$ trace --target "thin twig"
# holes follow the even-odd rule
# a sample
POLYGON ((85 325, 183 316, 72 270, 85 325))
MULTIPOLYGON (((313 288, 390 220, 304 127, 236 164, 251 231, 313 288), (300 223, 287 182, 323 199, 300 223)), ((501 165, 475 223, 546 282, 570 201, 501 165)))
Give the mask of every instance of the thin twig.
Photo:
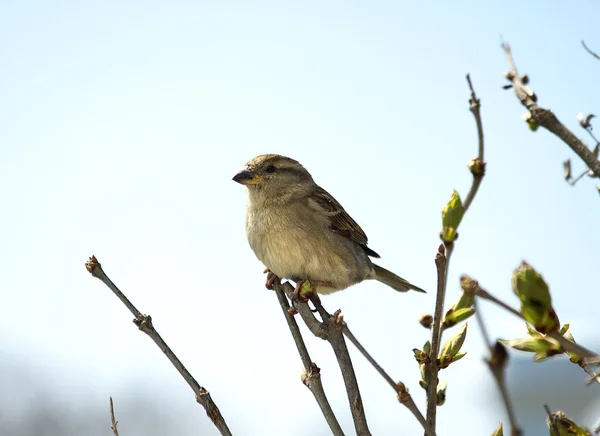
MULTIPOLYGON (((314 315, 306 302, 294 301, 294 306, 307 325, 310 331, 316 336, 328 341, 332 347, 342 374, 356 431, 358 436, 366 436, 371 435, 366 418, 358 384, 352 363, 341 329, 334 325, 329 316, 322 316, 324 322, 319 322, 314 315)), ((293 301, 294 293, 294 289, 291 284, 287 282, 283 284, 277 282, 272 285, 275 291, 283 291, 288 298, 293 301)))
POLYGON ((119 436, 118 429, 117 430, 118 421, 115 420, 115 416, 114 412, 113 401, 112 397, 109 397, 110 412, 111 426, 114 436, 119 436))
POLYGON ((596 159, 592 151, 566 127, 561 123, 552 111, 542 108, 537 105, 537 98, 533 92, 523 84, 523 77, 518 74, 511 52, 510 46, 506 43, 502 45, 507 57, 510 68, 508 78, 511 82, 516 95, 522 105, 528 109, 534 122, 538 125, 543 127, 557 136, 571 148, 586 164, 595 174, 600 174, 600 160, 596 159))
POLYGON ((490 350, 492 346, 491 336, 490 336, 486 325, 483 319, 480 308, 476 299, 473 306, 475 310, 475 316, 481 331, 484 342, 486 346, 486 349, 490 350))
MULTIPOLYGON (((441 329, 444 312, 444 307, 450 260, 454 249, 454 242, 445 242, 438 249, 435 260, 438 280, 434 318, 432 329, 431 348, 427 369, 429 381, 427 389, 427 421, 434 433, 436 429, 437 390, 439 369, 437 361, 442 335, 441 329)), ((469 73, 466 78, 470 91, 469 108, 473 115, 476 123, 478 143, 478 156, 469 162, 469 168, 473 176, 472 183, 463 205, 463 218, 472 203, 478 191, 484 176, 486 164, 484 160, 484 135, 481 114, 481 101, 476 95, 469 73)))
POLYGON ((475 312, 475 316, 480 328, 485 344, 490 356, 484 359, 497 384, 508 416, 511 430, 511 436, 518 436, 522 435, 522 430, 517 422, 516 415, 512 401, 509 395, 505 379, 505 372, 508 359, 508 355, 502 343, 496 342, 495 347, 492 343, 485 323, 476 299, 474 303, 475 312))
POLYGON ((577 177, 568 183, 572 186, 573 186, 583 177, 587 174, 588 174, 589 170, 586 169, 586 170, 577 177))
POLYGON ((463 204, 464 210, 463 216, 465 214, 471 204, 477 192, 485 174, 484 147, 484 136, 480 109, 481 105, 480 99, 476 96, 469 73, 466 77, 471 92, 471 96, 469 100, 470 104, 470 111, 472 112, 476 122, 478 138, 478 156, 474 165, 471 166, 471 171, 473 175, 473 181, 471 187, 463 204))
POLYGON ((433 430, 429 427, 425 418, 416 405, 414 401, 403 383, 401 382, 396 383, 368 352, 349 329, 345 321, 343 324, 343 333, 355 346, 379 373, 398 395, 398 400, 410 410, 425 430, 428 436, 435 436, 433 430))
POLYGON ((441 327, 442 321, 446 287, 447 269, 448 264, 444 244, 440 244, 435 259, 438 281, 433 325, 432 330, 431 350, 428 361, 428 366, 429 380, 427 388, 427 423, 432 429, 436 429, 437 388, 438 384, 438 375, 439 369, 437 359, 439 352, 441 340, 441 327))
POLYGON ((319 368, 311 359, 294 316, 289 313, 290 307, 287 298, 282 290, 279 289, 275 291, 289 328, 294 340, 304 367, 304 372, 302 380, 314 396, 334 436, 344 436, 344 433, 329 403, 323 388, 319 368))
POLYGON ((151 316, 142 314, 137 309, 107 276, 95 256, 92 256, 85 264, 87 270, 95 277, 102 281, 125 305, 135 317, 133 321, 141 331, 145 333, 152 339, 165 355, 192 389, 195 394, 196 401, 204 407, 208 416, 222 435, 231 436, 231 432, 228 427, 219 409, 212 399, 209 392, 197 382, 154 328, 151 316))
POLYGON ((599 60, 600 60, 600 56, 587 47, 587 46, 583 40, 581 42, 585 50, 594 57, 599 60))

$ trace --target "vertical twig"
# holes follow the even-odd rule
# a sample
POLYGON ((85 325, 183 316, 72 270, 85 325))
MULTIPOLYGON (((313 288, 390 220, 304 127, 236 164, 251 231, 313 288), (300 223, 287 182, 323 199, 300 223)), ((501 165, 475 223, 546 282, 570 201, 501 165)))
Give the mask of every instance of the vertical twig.
MULTIPOLYGON (((427 370, 430 380, 427 389, 427 422, 434 433, 436 429, 437 391, 439 370, 437 361, 442 335, 441 328, 450 261, 454 248, 454 242, 444 240, 444 244, 440 245, 435 259, 438 281, 434 319, 432 330, 431 348, 427 370)), ((476 95, 469 73, 466 77, 470 91, 470 110, 473 114, 476 123, 478 143, 478 156, 469 162, 468 167, 473 176, 471 187, 463 203, 463 218, 471 205, 478 191, 485 174, 486 164, 484 160, 484 135, 481 114, 481 101, 476 95)))
POLYGON ((429 356, 428 363, 429 380, 427 388, 427 425, 435 431, 436 425, 437 391, 439 370, 437 360, 439 352, 441 340, 441 328, 446 288, 447 268, 447 264, 446 250, 444 244, 440 244, 435 259, 438 281, 434 317, 432 329, 431 351, 429 356))
MULTIPOLYGON (((357 435, 362 436, 367 436, 371 435, 367 422, 360 392, 350 356, 347 348, 340 328, 334 324, 325 310, 321 308, 321 317, 323 321, 319 322, 314 315, 307 303, 297 301, 294 306, 311 332, 316 336, 328 341, 333 350, 342 374, 357 435)), ((291 301, 294 296, 294 289, 291 284, 287 282, 283 284, 276 282, 272 284, 275 291, 282 290, 291 301)))
POLYGON ((401 382, 396 383, 368 352, 362 344, 358 340, 349 329, 345 321, 343 324, 343 334, 350 340, 369 362, 392 388, 397 393, 397 397, 400 402, 407 407, 423 427, 427 436, 435 436, 435 434, 418 408, 415 403, 404 384, 401 382))
POLYGON ((304 369, 302 380, 314 396, 334 436, 344 436, 344 433, 328 401, 322 385, 319 367, 312 361, 302 337, 300 330, 293 315, 289 313, 290 307, 287 298, 281 288, 275 289, 276 294, 299 353, 304 369))
POLYGON ((508 354, 503 344, 497 341, 493 346, 479 306, 476 299, 474 305, 476 318, 480 328, 485 344, 490 356, 484 360, 488 367, 496 382, 502 398, 508 417, 511 430, 511 436, 518 436, 522 435, 522 431, 518 423, 511 398, 510 398, 505 380, 506 366, 508 362, 508 354))
POLYGON ((112 397, 109 397, 110 412, 111 426, 114 436, 119 436, 118 430, 117 427, 118 421, 115 420, 113 401, 112 397))

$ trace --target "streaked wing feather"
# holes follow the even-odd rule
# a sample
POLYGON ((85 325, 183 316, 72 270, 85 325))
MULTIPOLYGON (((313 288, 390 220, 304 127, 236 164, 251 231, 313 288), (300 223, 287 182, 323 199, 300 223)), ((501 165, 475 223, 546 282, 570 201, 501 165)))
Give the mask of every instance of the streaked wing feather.
POLYGON ((344 209, 337 200, 321 187, 317 187, 316 191, 311 198, 327 215, 330 221, 332 231, 350 239, 360 245, 369 256, 379 258, 378 254, 367 246, 368 239, 365 233, 362 229, 344 209))

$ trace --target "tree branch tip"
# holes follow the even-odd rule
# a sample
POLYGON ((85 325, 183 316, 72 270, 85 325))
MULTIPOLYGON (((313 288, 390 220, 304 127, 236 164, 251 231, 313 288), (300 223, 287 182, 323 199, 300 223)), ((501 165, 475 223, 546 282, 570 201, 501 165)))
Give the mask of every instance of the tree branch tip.
POLYGON ((85 266, 88 272, 94 277, 99 278, 102 271, 101 265, 100 263, 94 255, 92 255, 85 264, 85 266))
POLYGON ((337 309, 334 313, 335 314, 331 315, 330 319, 332 323, 336 328, 342 330, 345 324, 343 315, 341 311, 341 309, 337 309))

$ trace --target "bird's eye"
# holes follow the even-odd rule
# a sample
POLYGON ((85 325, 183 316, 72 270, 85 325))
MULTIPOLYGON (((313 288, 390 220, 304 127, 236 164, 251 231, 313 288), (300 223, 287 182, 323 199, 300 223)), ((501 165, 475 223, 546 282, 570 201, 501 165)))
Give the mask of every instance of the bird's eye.
POLYGON ((274 165, 270 165, 266 167, 265 172, 268 173, 274 173, 276 171, 276 167, 274 165))

